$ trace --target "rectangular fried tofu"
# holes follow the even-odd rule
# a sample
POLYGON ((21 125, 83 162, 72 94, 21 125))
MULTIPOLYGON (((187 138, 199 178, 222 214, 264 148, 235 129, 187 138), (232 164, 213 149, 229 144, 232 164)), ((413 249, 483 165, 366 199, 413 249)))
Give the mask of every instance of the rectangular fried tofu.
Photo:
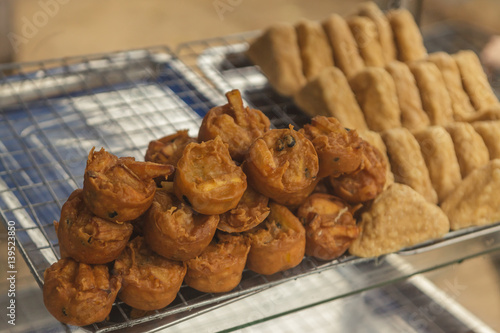
POLYGON ((391 26, 398 54, 398 59, 404 62, 410 62, 424 59, 427 55, 427 51, 424 45, 422 36, 419 28, 414 19, 413 15, 407 9, 395 9, 389 11, 386 15, 391 26))
POLYGON ((438 202, 437 194, 432 185, 427 167, 418 142, 409 130, 402 127, 387 130, 381 133, 383 139, 387 149, 392 172, 394 175, 395 182, 405 184, 409 186, 419 193, 428 201, 435 204, 438 202))
POLYGON ((456 62, 459 68, 463 86, 469 97, 474 108, 479 111, 497 103, 498 105, 498 100, 493 91, 476 53, 470 50, 463 50, 452 55, 456 62))
POLYGON ((418 142, 428 170, 432 185, 438 196, 438 202, 442 202, 458 185, 462 180, 460 168, 455 151, 453 142, 449 133, 442 126, 431 126, 413 133, 418 142))
POLYGON ((362 112, 350 87, 345 76, 339 68, 331 67, 325 69, 315 78, 304 86, 294 97, 295 103, 303 110, 311 116, 319 115, 332 116, 338 119, 341 124, 345 127, 355 129, 368 129, 362 112))
POLYGON ((333 52, 335 65, 339 67, 345 75, 348 78, 354 75, 364 67, 364 63, 362 57, 360 56, 356 42, 351 32, 347 23, 343 17, 337 14, 331 14, 323 23, 323 28, 326 34, 333 52))
POLYGON ((378 36, 378 32, 375 23, 367 17, 359 16, 354 16, 347 19, 349 27, 357 44, 359 52, 366 66, 371 66, 380 67, 384 66, 385 62, 378 36))
POLYGON ((369 128, 374 131, 382 131, 387 129, 401 127, 400 111, 394 81, 391 76, 384 68, 378 67, 366 67, 348 81, 364 114, 366 122, 369 128))
POLYGON ((488 149, 490 160, 500 158, 500 120, 494 120, 492 121, 480 121, 472 123, 472 125, 475 130, 482 138, 488 149))
POLYGON ((358 15, 367 17, 371 19, 375 24, 377 29, 379 40, 384 58, 385 63, 389 63, 397 58, 397 56, 392 29, 386 16, 378 6, 372 1, 368 1, 360 4, 357 11, 358 15))
POLYGON ((486 164, 489 160, 489 154, 488 149, 481 136, 476 132, 471 124, 463 122, 457 122, 447 125, 445 128, 450 134, 453 141, 462 176, 463 179, 474 170, 486 164))
POLYGON ((419 91, 414 77, 406 63, 394 60, 386 65, 386 69, 393 79, 396 87, 396 91, 401 114, 401 122, 403 127, 407 128, 411 131, 424 128, 430 125, 430 121, 428 115, 423 109, 419 91))
POLYGON ((476 112, 470 100, 463 87, 459 68, 454 58, 449 54, 445 52, 436 52, 429 55, 426 60, 435 64, 441 72, 445 85, 450 97, 454 116, 454 119, 458 121, 462 121, 476 112))
POLYGON ((295 25, 302 64, 303 72, 307 80, 310 80, 319 74, 324 68, 334 66, 332 51, 324 31, 319 23, 313 21, 302 19, 295 25))
POLYGON ((410 69, 415 78, 419 90, 423 108, 427 114, 432 125, 445 125, 454 121, 451 100, 445 85, 443 77, 439 69, 434 63, 422 61, 417 61, 409 64, 410 69))
POLYGON ((250 44, 246 54, 255 65, 259 66, 273 88, 279 93, 285 96, 291 96, 301 88, 306 83, 306 79, 302 71, 302 66, 295 28, 291 24, 280 23, 270 27, 260 36, 250 44))

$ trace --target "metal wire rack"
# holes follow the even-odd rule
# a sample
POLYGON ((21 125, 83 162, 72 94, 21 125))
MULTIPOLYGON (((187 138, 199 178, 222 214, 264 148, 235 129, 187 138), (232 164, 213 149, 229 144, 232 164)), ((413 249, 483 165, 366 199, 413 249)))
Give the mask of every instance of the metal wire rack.
MULTIPOLYGON (((191 135, 196 136, 202 117, 211 107, 225 103, 222 93, 235 88, 240 89, 247 102, 263 111, 271 120, 274 127, 281 128, 290 124, 299 127, 309 120, 291 101, 274 93, 263 77, 249 75, 253 69, 239 49, 257 33, 246 34, 181 45, 176 56, 167 47, 162 47, 49 61, 0 66, 0 215, 4 223, 15 222, 18 246, 39 284, 43 285, 43 271, 59 258, 58 240, 52 223, 59 218, 61 206, 73 190, 82 186, 86 157, 92 147, 102 147, 119 156, 130 156, 142 160, 149 141, 181 129, 188 129, 191 135), (234 48, 234 52, 227 52, 228 48, 234 48)), ((248 271, 244 272, 241 283, 234 291, 218 295, 201 293, 183 285, 175 301, 165 309, 139 314, 117 300, 107 321, 87 326, 86 330, 97 332, 129 329, 134 327, 169 326, 238 299, 282 283, 332 269, 355 265, 368 272, 349 289, 337 290, 325 298, 333 299, 385 284, 469 257, 493 251, 500 247, 500 224, 471 236, 469 231, 464 231, 448 249, 461 247, 462 251, 435 252, 441 248, 428 246, 430 257, 440 257, 432 261, 416 260, 411 270, 397 269, 383 259, 365 259, 346 256, 330 262, 322 262, 308 257, 296 268, 270 276, 264 276, 248 271)), ((413 258, 420 259, 422 253, 418 252, 413 258)))

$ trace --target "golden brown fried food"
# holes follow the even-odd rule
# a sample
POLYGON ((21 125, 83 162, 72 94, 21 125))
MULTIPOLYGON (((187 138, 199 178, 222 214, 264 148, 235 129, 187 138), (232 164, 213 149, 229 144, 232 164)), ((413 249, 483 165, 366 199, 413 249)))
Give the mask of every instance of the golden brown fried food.
POLYGON ((414 136, 405 128, 387 130, 381 134, 386 146, 393 174, 396 182, 408 185, 423 196, 430 202, 436 204, 437 202, 437 194, 432 185, 427 167, 418 143, 414 136))
POLYGON ((454 121, 453 114, 453 110, 451 104, 451 100, 445 85, 443 77, 439 69, 434 63, 422 61, 410 63, 409 66, 414 76, 418 86, 423 107, 429 117, 431 125, 442 125, 442 126, 454 121))
POLYGON ((131 158, 118 158, 102 149, 96 153, 93 147, 89 154, 84 176, 83 195, 85 203, 90 210, 99 217, 116 222, 130 221, 138 217, 148 209, 153 199, 156 187, 153 178, 166 177, 174 171, 174 166, 148 162, 139 162, 131 158))
POLYGON ((478 226, 490 224, 500 221, 500 197, 497 193, 500 186, 500 160, 496 159, 488 162, 487 164, 471 172, 456 188, 446 199, 441 206, 443 210, 449 218, 452 231, 472 226, 478 226))
POLYGON ((257 192, 249 185, 247 189, 236 207, 220 215, 220 220, 217 229, 230 233, 241 232, 249 230, 263 222, 268 215, 270 210, 268 206, 269 198, 257 192))
POLYGON ((493 121, 480 121, 472 123, 475 130, 482 138, 487 147, 489 152, 489 156, 491 160, 494 159, 500 158, 500 141, 499 137, 500 131, 500 121, 495 120, 493 121))
POLYGON ((384 190, 386 188, 394 182, 394 176, 391 170, 390 162, 389 161, 385 144, 381 136, 378 132, 367 130, 358 131, 359 135, 362 139, 366 141, 376 148, 380 152, 383 159, 386 165, 386 182, 384 186, 384 190))
POLYGON ((358 47, 346 21, 343 17, 337 14, 331 14, 323 23, 323 28, 328 38, 331 47, 333 51, 334 61, 336 66, 341 69, 345 76, 349 78, 354 75, 365 66, 363 60, 359 54, 358 47))
POLYGON ((279 93, 285 96, 291 96, 301 88, 306 83, 306 79, 303 74, 296 32, 294 27, 290 24, 280 23, 270 27, 260 36, 255 41, 251 42, 247 54, 251 61, 261 69, 268 79, 272 87, 279 93))
POLYGON ((386 183, 387 167, 385 160, 382 154, 378 149, 364 140, 361 144, 363 148, 362 151, 362 157, 359 169, 354 172, 337 177, 330 176, 330 182, 332 186, 334 194, 351 203, 362 203, 376 198, 382 191, 386 183))
POLYGON ((186 264, 182 262, 170 260, 156 254, 147 247, 143 237, 137 237, 128 243, 126 248, 114 263, 114 272, 123 279, 123 285, 118 296, 126 304, 136 309, 149 311, 163 308, 172 302, 180 289, 183 279, 186 273, 186 264))
POLYGON ((453 56, 459 68, 463 86, 469 97, 472 104, 476 110, 480 111, 499 103, 498 99, 494 93, 477 55, 472 50, 463 50, 451 56, 453 56))
POLYGON ((187 272, 184 280, 187 285, 195 289, 203 292, 214 293, 228 292, 235 288, 240 282, 250 248, 250 242, 248 238, 238 234, 224 234, 219 232, 216 237, 200 255, 187 261, 187 272))
POLYGON ((397 251, 403 248, 415 245, 425 241, 442 237, 449 231, 450 224, 448 219, 441 209, 434 204, 430 203, 423 197, 407 185, 394 183, 375 199, 369 210, 363 212, 359 226, 361 230, 359 237, 354 240, 349 249, 350 254, 361 257, 375 257, 397 251))
POLYGON ((476 132, 470 123, 456 122, 445 127, 451 136, 454 146, 462 177, 464 178, 475 169, 476 169, 486 164, 490 160, 488 149, 480 135, 476 132))
POLYGON ((154 251, 167 259, 183 261, 196 257, 206 248, 212 239, 215 233, 219 219, 219 215, 208 215, 198 214, 193 211, 191 207, 181 202, 172 194, 160 189, 155 193, 155 198, 147 214, 143 228, 144 237, 149 247, 154 251))
POLYGON ((237 90, 233 90, 225 94, 228 100, 228 104, 210 109, 204 117, 198 133, 198 141, 208 141, 220 136, 223 142, 227 143, 230 155, 235 161, 242 161, 250 146, 255 140, 270 129, 270 120, 260 110, 252 109, 248 107, 244 107, 240 92, 237 90))
POLYGON ((244 167, 250 183, 257 191, 283 205, 298 205, 310 194, 316 185, 319 166, 317 154, 312 143, 301 133, 294 130, 292 125, 287 129, 274 129, 268 132, 254 142, 249 151, 244 163, 244 167))
POLYGON ((366 122, 369 128, 374 131, 382 131, 387 129, 401 127, 401 113, 398 102, 395 83, 392 77, 384 68, 374 67, 366 67, 350 79, 349 83, 364 114, 366 122))
POLYGON ((359 229, 356 225, 356 221, 353 217, 351 209, 343 200, 332 195, 327 194, 315 193, 308 197, 306 201, 300 206, 297 212, 297 216, 304 225, 306 232, 306 247, 305 254, 323 260, 330 260, 339 257, 347 250, 354 239, 358 237, 359 233, 359 229))
POLYGON ((121 286, 121 279, 117 277, 109 275, 108 268, 104 265, 99 265, 93 266, 77 262, 70 258, 64 258, 51 265, 44 273, 43 300, 48 311, 58 320, 69 325, 84 326, 105 320, 109 314, 111 310, 117 294, 121 286))
POLYGON ((59 222, 54 221, 56 231, 59 242, 61 257, 70 257, 81 263, 92 264, 102 264, 114 261, 125 247, 133 231, 133 227, 131 223, 127 222, 120 224, 109 221, 96 216, 85 206, 81 189, 76 189, 69 197, 62 208, 59 222))
POLYGON ((312 119, 310 124, 306 124, 300 131, 311 141, 318 155, 319 163, 319 168, 318 177, 334 176, 338 176, 345 173, 350 173, 356 170, 359 166, 361 162, 362 152, 361 139, 355 130, 350 130, 343 127, 338 120, 332 117, 317 116, 312 119))
POLYGON ((431 182, 438 195, 438 202, 442 202, 456 187, 462 180, 460 169, 452 139, 449 133, 442 126, 432 126, 414 133, 415 137, 419 143, 421 151, 428 169, 431 182))
POLYGON ((251 242, 251 246, 247 261, 247 267, 251 270, 261 274, 268 275, 297 266, 302 261, 305 251, 305 229, 295 215, 286 207, 271 201, 270 206, 271 211, 268 217, 264 222, 256 228, 246 233, 251 242))
POLYGON ((473 115, 476 112, 470 100, 463 87, 462 81, 459 68, 454 58, 449 54, 445 52, 436 52, 429 55, 426 60, 433 63, 438 67, 442 74, 445 85, 450 97, 455 121, 462 121, 473 115))
POLYGON ((302 67, 305 77, 310 80, 319 74, 324 68, 333 66, 334 64, 333 55, 325 33, 320 24, 314 21, 302 19, 295 25, 302 63, 302 67))
POLYGON ((331 67, 324 70, 314 79, 304 86, 294 97, 295 103, 303 110, 311 116, 321 115, 332 116, 339 120, 342 125, 348 128, 359 129, 368 129, 362 112, 350 87, 344 74, 337 67, 331 67))
POLYGON ((145 155, 145 161, 176 166, 178 161, 179 160, 186 145, 192 142, 198 141, 188 135, 188 130, 180 130, 175 133, 150 142, 145 155))
POLYGON ((347 19, 347 22, 357 44, 360 54, 363 59, 366 66, 371 66, 380 67, 385 65, 385 61, 379 39, 377 28, 374 22, 369 18, 362 16, 354 16, 347 19))
POLYGON ((190 143, 185 149, 181 158, 178 162, 176 172, 174 179, 174 187, 175 193, 179 199, 191 206, 196 211, 202 214, 210 215, 221 214, 235 207, 241 198, 247 187, 247 183, 246 176, 240 167, 232 160, 227 146, 218 135, 215 139, 200 143, 190 143))
POLYGON ((401 113, 401 123, 403 127, 407 128, 411 131, 421 129, 430 125, 430 121, 428 115, 423 109, 420 93, 414 77, 407 64, 399 61, 392 61, 386 65, 386 69, 393 79, 395 84, 397 96, 401 113))
POLYGON ((370 18, 375 23, 377 30, 380 44, 382 48, 384 58, 386 64, 396 59, 396 47, 394 43, 394 38, 393 34, 392 29, 388 21, 386 16, 374 1, 362 2, 358 7, 358 14, 370 18))
POLYGON ((391 26, 398 55, 398 59, 404 62, 414 61, 424 59, 427 55, 427 51, 424 45, 422 36, 412 14, 406 9, 397 9, 389 11, 386 15, 391 26))

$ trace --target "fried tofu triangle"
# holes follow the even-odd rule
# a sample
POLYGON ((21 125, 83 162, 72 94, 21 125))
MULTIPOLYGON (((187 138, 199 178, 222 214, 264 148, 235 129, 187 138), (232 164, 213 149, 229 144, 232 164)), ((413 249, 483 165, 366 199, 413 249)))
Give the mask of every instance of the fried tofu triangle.
POLYGON ((227 146, 218 135, 215 139, 199 143, 191 143, 187 145, 180 160, 178 161, 177 168, 174 179, 174 187, 175 193, 179 199, 192 207, 196 211, 202 214, 210 215, 221 214, 235 207, 236 207, 247 187, 247 179, 241 168, 232 160, 227 146))
POLYGON ((350 246, 349 251, 352 255, 363 257, 375 257, 397 251, 405 247, 413 246, 422 242, 443 237, 449 230, 449 220, 442 210, 437 206, 429 202, 423 197, 408 186, 403 184, 394 183, 390 186, 375 199, 368 211, 362 213, 360 225, 361 231, 360 235, 350 246))
POLYGON ((428 54, 423 42, 423 38, 411 12, 406 9, 396 9, 388 12, 386 16, 387 16, 393 32, 399 60, 406 62, 414 61, 424 59, 428 54))
POLYGON ((472 226, 478 226, 491 224, 500 221, 500 197, 497 193, 500 186, 500 159, 496 159, 481 167, 471 172, 456 188, 446 199, 441 206, 443 210, 449 218, 452 231, 472 226))
POLYGON ((354 239, 358 237, 359 233, 359 229, 356 225, 356 221, 353 217, 354 210, 342 200, 332 195, 320 193, 314 193, 298 208, 297 215, 304 225, 306 230, 306 254, 322 260, 330 260, 341 256, 348 248, 354 239))
POLYGON ((299 205, 313 190, 317 182, 319 166, 317 153, 312 143, 301 133, 294 130, 292 125, 287 129, 272 129, 253 143, 245 160, 244 168, 252 187, 262 194, 283 205, 290 206, 299 205))
POLYGON ((58 320, 69 325, 84 326, 105 320, 111 310, 117 294, 121 286, 121 279, 114 276, 110 276, 107 266, 103 265, 99 265, 93 266, 77 262, 70 258, 64 258, 51 265, 44 273, 43 300, 48 311, 58 320))
POLYGON ((198 139, 200 142, 214 139, 219 135, 223 142, 227 143, 230 155, 235 161, 242 161, 248 149, 255 139, 262 135, 270 129, 270 120, 260 110, 252 109, 248 107, 244 107, 241 95, 238 89, 226 93, 228 104, 210 109, 204 117, 198 133, 198 139))
POLYGON ((154 178, 161 177, 165 178, 174 172, 174 166, 147 162, 139 162, 130 157, 119 158, 102 149, 96 153, 93 147, 89 154, 85 171, 83 187, 83 197, 86 205, 96 216, 115 222, 129 221, 135 219, 144 213, 150 207, 156 188, 154 178))
POLYGON ((363 148, 361 144, 362 140, 358 135, 356 130, 349 130, 344 128, 337 119, 331 117, 317 116, 312 119, 310 124, 306 124, 300 131, 313 143, 319 158, 319 170, 318 177, 334 176, 338 176, 345 173, 350 173, 356 170, 359 166, 361 162, 363 148))
POLYGON ((304 228, 296 216, 286 207, 272 202, 270 205, 271 212, 265 222, 245 234, 250 238, 251 246, 247 261, 247 267, 251 270, 260 274, 268 275, 297 266, 302 260, 305 253, 305 245, 306 241, 304 228))

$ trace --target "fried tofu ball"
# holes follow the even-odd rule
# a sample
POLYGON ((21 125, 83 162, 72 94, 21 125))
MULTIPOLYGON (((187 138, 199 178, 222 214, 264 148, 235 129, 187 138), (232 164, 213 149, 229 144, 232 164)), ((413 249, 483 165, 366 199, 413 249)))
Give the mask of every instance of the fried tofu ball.
POLYGON ((339 177, 329 177, 333 189, 333 193, 343 199, 350 203, 362 203, 373 199, 383 191, 386 182, 387 166, 382 154, 377 148, 363 140, 362 144, 363 148, 362 160, 358 170, 350 174, 346 174, 339 177))
POLYGON ((269 275, 297 266, 302 261, 304 254, 306 241, 304 228, 298 219, 287 207, 271 202, 270 205, 270 213, 267 219, 259 226, 246 233, 251 242, 251 248, 247 260, 247 267, 251 270, 260 274, 269 275))
POLYGON ((228 233, 241 232, 249 230, 263 222, 268 215, 270 210, 268 206, 269 198, 259 193, 249 186, 248 185, 247 189, 236 207, 220 215, 220 220, 217 228, 228 233))
POLYGON ((79 262, 89 264, 104 264, 113 261, 121 252, 125 247, 133 231, 133 227, 131 223, 127 222, 120 224, 103 219, 93 214, 86 206, 83 200, 82 190, 77 188, 70 196, 62 208, 59 222, 54 221, 56 231, 59 242, 61 257, 71 257, 79 262))
POLYGON ((225 94, 229 103, 227 104, 210 109, 203 119, 198 135, 198 141, 206 141, 214 139, 218 136, 222 137, 222 141, 228 144, 229 152, 232 158, 237 161, 242 161, 250 146, 255 140, 270 129, 270 120, 259 110, 253 109, 243 106, 243 102, 239 90, 233 90, 225 94))
POLYGON ((351 208, 342 200, 332 195, 320 193, 314 193, 297 209, 297 216, 303 222, 306 232, 306 255, 314 257, 323 260, 330 260, 338 257, 345 253, 351 244, 358 236, 360 232, 353 217, 351 208))
POLYGON ((123 285, 118 296, 123 302, 132 307, 137 309, 146 311, 160 309, 171 303, 175 298, 180 288, 186 272, 186 264, 182 262, 170 260, 156 254, 147 247, 143 237, 137 237, 128 243, 126 248, 121 254, 114 264, 114 272, 123 279, 123 285))
POLYGON ((124 158, 118 158, 102 149, 96 153, 93 147, 89 154, 84 176, 83 193, 85 204, 96 216, 115 222, 129 221, 138 217, 148 209, 153 199, 156 188, 153 178, 160 177, 166 177, 174 171, 174 166, 148 162, 139 162, 130 157, 124 158))
POLYGON ((205 215, 194 212, 192 208, 178 200, 174 195, 163 190, 157 190, 154 200, 147 214, 145 223, 143 227, 143 231, 145 239, 151 249, 162 256, 169 259, 183 261, 196 257, 206 248, 212 239, 215 233, 219 219, 219 215, 205 215))
POLYGON ((174 191, 178 198, 187 204, 192 206, 194 210, 202 214, 210 215, 221 214, 236 207, 247 187, 247 179, 241 168, 235 164, 230 155, 227 146, 218 135, 214 140, 207 141, 200 143, 191 143, 187 145, 180 160, 178 161, 177 168, 174 179, 174 191))
POLYGON ((250 248, 250 243, 248 238, 238 234, 224 234, 219 232, 216 237, 204 251, 197 257, 187 261, 187 272, 184 280, 187 285, 195 289, 203 292, 214 293, 228 292, 235 288, 240 282, 250 248))
POLYGON ((361 162, 363 148, 361 144, 362 140, 356 131, 344 128, 336 118, 332 117, 317 116, 311 119, 311 124, 306 124, 301 131, 313 144, 319 159, 319 168, 318 177, 325 177, 331 175, 337 176, 355 171, 359 166, 361 162))
POLYGON ((319 167, 317 154, 313 145, 303 134, 294 130, 292 125, 286 129, 276 129, 270 130, 252 144, 244 163, 244 168, 250 183, 256 190, 280 204, 288 206, 298 205, 313 191, 318 179, 317 175, 319 167))
POLYGON ((48 311, 58 320, 69 325, 84 326, 105 320, 109 314, 118 292, 121 286, 121 280, 117 277, 109 275, 108 268, 104 265, 99 265, 93 266, 77 262, 70 258, 64 258, 51 265, 44 273, 43 300, 48 311))

